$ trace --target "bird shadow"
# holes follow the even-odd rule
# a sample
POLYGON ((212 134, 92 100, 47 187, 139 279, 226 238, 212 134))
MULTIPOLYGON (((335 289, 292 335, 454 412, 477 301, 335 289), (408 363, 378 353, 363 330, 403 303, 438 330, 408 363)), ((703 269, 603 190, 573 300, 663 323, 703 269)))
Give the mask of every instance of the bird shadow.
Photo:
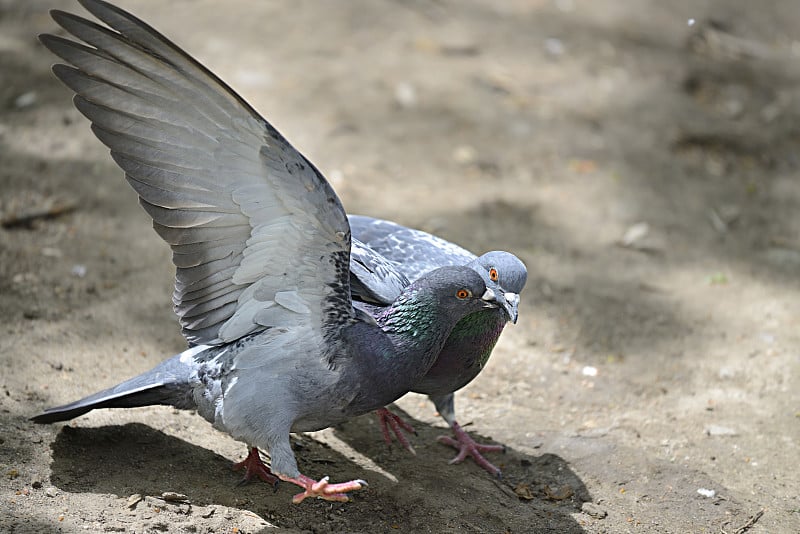
POLYGON ((238 506, 232 491, 242 478, 231 469, 232 461, 214 452, 139 423, 88 428, 64 426, 52 444, 51 484, 64 491, 77 493, 90 492, 128 496, 133 494, 156 495, 169 491, 186 494, 198 505, 219 504, 230 506, 238 506))
MULTIPOLYGON (((335 427, 334 432, 336 436, 357 452, 369 458, 401 481, 413 479, 417 492, 421 485, 424 492, 436 498, 426 500, 423 505, 435 517, 440 510, 457 509, 460 521, 477 531, 499 531, 503 528, 513 531, 554 532, 584 532, 572 515, 581 511, 583 503, 592 500, 590 493, 581 479, 560 456, 550 453, 531 455, 507 445, 504 453, 486 453, 486 457, 503 471, 501 477, 492 476, 469 459, 460 464, 448 464, 457 452, 452 448, 437 442, 436 437, 450 434, 449 430, 415 419, 397 406, 393 406, 392 411, 414 426, 416 435, 409 436, 415 455, 395 443, 388 447, 382 437, 377 417, 368 416, 352 419, 335 427), (464 506, 464 495, 472 496, 467 499, 468 506, 464 506)), ((496 444, 492 439, 467 428, 468 433, 479 443, 496 444)))
POLYGON ((104 493, 124 497, 136 494, 157 496, 169 491, 184 494, 197 506, 220 505, 253 511, 277 526, 287 528, 316 529, 322 517, 334 523, 336 530, 349 532, 414 531, 435 525, 442 531, 524 531, 583 532, 572 516, 588 496, 587 489, 561 458, 548 454, 535 457, 510 449, 504 457, 505 480, 498 481, 473 465, 447 466, 447 449, 423 455, 423 442, 431 442, 440 430, 415 420, 421 452, 415 457, 402 450, 387 450, 370 418, 362 417, 338 427, 335 433, 358 451, 376 452, 377 460, 398 477, 392 481, 360 466, 334 448, 303 435, 292 438, 301 471, 314 475, 323 471, 335 481, 356 478, 370 479, 370 487, 357 493, 349 504, 307 500, 302 505, 292 505, 289 498, 297 489, 285 483, 277 490, 261 482, 240 487, 241 475, 231 470, 231 460, 212 451, 139 423, 89 428, 63 426, 52 445, 51 483, 62 491, 74 493, 104 493))

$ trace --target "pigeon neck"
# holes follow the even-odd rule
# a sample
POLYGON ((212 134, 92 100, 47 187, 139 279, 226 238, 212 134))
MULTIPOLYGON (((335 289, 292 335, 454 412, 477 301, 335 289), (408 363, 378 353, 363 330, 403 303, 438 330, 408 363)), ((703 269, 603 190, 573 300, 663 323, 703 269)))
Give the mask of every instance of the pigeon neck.
POLYGON ((478 353, 476 361, 481 369, 485 365, 507 322, 507 317, 504 311, 500 309, 492 309, 473 313, 461 319, 453 328, 447 342, 447 350, 454 351, 458 354, 471 353, 478 353))
MULTIPOLYGON (((443 313, 434 296, 427 292, 418 290, 411 290, 403 294, 377 318, 378 323, 396 347, 400 349, 398 355, 403 355, 412 352, 416 354, 425 354, 428 358, 423 362, 418 362, 423 368, 423 373, 433 362, 438 352, 444 344, 455 321, 448 321, 447 314, 443 313)), ((405 357, 404 360, 410 363, 415 359, 405 357)))

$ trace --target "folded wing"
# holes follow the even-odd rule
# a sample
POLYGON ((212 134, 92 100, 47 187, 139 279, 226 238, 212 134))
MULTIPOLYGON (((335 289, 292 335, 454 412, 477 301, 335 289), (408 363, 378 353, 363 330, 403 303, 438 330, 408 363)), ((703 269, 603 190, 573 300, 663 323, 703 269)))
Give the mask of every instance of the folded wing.
MULTIPOLYGON (((466 265, 478 257, 462 247, 423 231, 408 228, 389 221, 358 215, 348 215, 354 239, 359 241, 373 253, 382 257, 400 274, 412 281, 433 270, 443 266, 466 265)), ((360 281, 368 286, 372 284, 368 278, 360 281)), ((386 305, 392 301, 383 301, 386 305)))

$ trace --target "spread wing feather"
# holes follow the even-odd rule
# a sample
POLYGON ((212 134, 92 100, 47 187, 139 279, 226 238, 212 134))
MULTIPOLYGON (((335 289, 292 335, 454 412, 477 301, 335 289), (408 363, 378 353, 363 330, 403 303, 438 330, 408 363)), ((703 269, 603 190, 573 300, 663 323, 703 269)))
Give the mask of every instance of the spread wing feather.
POLYGON ((349 226, 339 199, 319 171, 220 79, 152 28, 125 11, 98 0, 81 0, 82 5, 108 27, 68 13, 52 11, 54 20, 81 43, 50 35, 40 36, 43 44, 70 65, 54 65, 53 72, 76 93, 74 104, 92 123, 92 130, 107 147, 140 198, 141 205, 152 218, 155 231, 171 246, 177 271, 173 302, 187 340, 195 344, 220 344, 272 326, 306 322, 322 332, 354 315, 349 298, 349 226))

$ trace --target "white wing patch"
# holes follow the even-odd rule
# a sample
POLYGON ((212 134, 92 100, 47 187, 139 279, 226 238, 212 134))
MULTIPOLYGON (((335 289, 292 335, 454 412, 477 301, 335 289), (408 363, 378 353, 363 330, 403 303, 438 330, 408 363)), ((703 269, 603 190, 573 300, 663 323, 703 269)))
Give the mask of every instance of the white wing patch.
POLYGON ((212 347, 206 345, 198 345, 188 349, 184 351, 180 354, 180 362, 186 364, 192 363, 196 355, 212 347))

